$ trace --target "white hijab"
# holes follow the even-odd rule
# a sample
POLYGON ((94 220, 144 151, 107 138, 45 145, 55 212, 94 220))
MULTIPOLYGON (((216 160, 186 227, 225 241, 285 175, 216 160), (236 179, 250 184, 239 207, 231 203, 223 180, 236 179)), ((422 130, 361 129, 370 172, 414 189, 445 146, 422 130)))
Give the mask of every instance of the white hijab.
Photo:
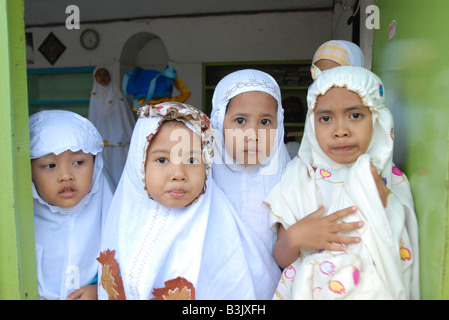
POLYGON ((312 61, 311 70, 312 79, 316 79, 321 72, 318 67, 315 66, 315 62, 322 59, 325 59, 333 61, 343 66, 355 66, 364 67, 364 56, 363 52, 360 47, 352 42, 343 40, 331 40, 324 43, 319 47, 315 53, 312 61))
POLYGON ((210 174, 213 153, 212 149, 213 137, 209 120, 203 113, 190 106, 173 101, 154 106, 145 106, 139 109, 139 117, 132 136, 129 154, 120 183, 114 196, 106 225, 102 246, 100 273, 102 281, 99 287, 99 299, 175 299, 175 293, 183 293, 182 299, 270 299, 281 272, 271 272, 273 265, 268 253, 257 239, 253 240, 240 225, 237 217, 221 191, 215 184, 210 174), (150 198, 145 189, 145 159, 151 139, 163 121, 173 119, 184 122, 189 129, 201 136, 203 145, 203 157, 206 167, 207 176, 205 193, 201 194, 195 202, 183 208, 171 209, 160 204, 150 198), (112 284, 107 278, 114 269, 114 283, 123 283, 123 289, 112 284))
POLYGON ((102 152, 103 146, 103 140, 93 125, 86 119, 72 112, 59 110, 40 111, 29 118, 30 130, 31 160, 53 153, 57 155, 67 150, 78 151, 95 155, 94 173, 90 192, 76 206, 68 208, 60 208, 49 203, 40 197, 33 182, 32 189, 34 204, 34 215, 39 295, 41 299, 65 299, 69 294, 77 289, 92 282, 97 274, 97 264, 95 259, 98 255, 101 235, 102 222, 107 212, 112 195, 111 189, 102 172, 103 164, 102 152))
POLYGON ((212 103, 213 107, 211 115, 211 121, 216 131, 217 138, 215 145, 216 158, 213 164, 214 179, 218 185, 224 192, 243 221, 265 244, 271 253, 276 239, 276 234, 269 228, 269 212, 263 202, 266 196, 280 179, 282 172, 290 157, 283 141, 284 137, 283 121, 284 117, 279 86, 271 76, 261 71, 248 69, 235 72, 223 78, 218 84, 214 92, 212 103), (232 162, 232 156, 227 153, 224 142, 223 125, 227 107, 230 100, 239 94, 254 91, 263 92, 271 95, 277 101, 277 130, 275 143, 266 164, 257 166, 245 166, 232 162))
POLYGON ((280 222, 287 229, 297 221, 318 209, 319 205, 324 204, 327 215, 355 204, 359 210, 354 214, 344 218, 344 222, 364 221, 364 228, 352 232, 347 235, 361 237, 361 243, 348 245, 348 251, 343 254, 326 251, 302 251, 302 258, 298 258, 293 264, 285 269, 274 298, 287 299, 419 299, 419 267, 417 222, 410 188, 407 178, 392 162, 393 142, 393 120, 391 114, 385 105, 384 89, 381 80, 374 74, 365 68, 344 66, 328 70, 318 77, 309 89, 308 96, 308 105, 309 111, 303 140, 298 155, 286 168, 281 181, 267 198, 267 202, 272 211, 272 225, 275 229, 280 222), (353 164, 345 165, 335 163, 320 148, 315 135, 313 110, 318 96, 325 94, 331 87, 345 87, 349 90, 358 93, 364 105, 371 110, 373 118, 373 133, 371 143, 366 153, 353 164), (383 208, 370 168, 370 161, 374 164, 392 193, 389 197, 387 208, 383 208))
POLYGON ((91 92, 89 108, 88 118, 99 131, 105 142, 105 167, 114 184, 117 185, 119 180, 125 163, 129 145, 135 121, 132 111, 126 100, 117 86, 111 81, 105 86, 98 83, 95 78, 96 72, 100 69, 107 69, 104 67, 97 67, 93 72, 93 87, 91 92))

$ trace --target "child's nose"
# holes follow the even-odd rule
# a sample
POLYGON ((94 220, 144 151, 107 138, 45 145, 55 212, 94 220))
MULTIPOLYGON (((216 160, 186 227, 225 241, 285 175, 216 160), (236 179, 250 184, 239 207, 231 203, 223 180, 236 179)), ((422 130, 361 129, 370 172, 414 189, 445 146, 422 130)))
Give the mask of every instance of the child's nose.
POLYGON ((172 173, 171 180, 174 181, 186 181, 187 179, 185 172, 184 166, 181 164, 179 165, 175 165, 172 173))
POLYGON ((59 179, 60 182, 63 182, 72 181, 74 177, 71 171, 67 168, 60 168, 59 179))
POLYGON ((349 135, 349 131, 347 126, 345 122, 343 121, 337 121, 335 127, 334 133, 334 137, 338 138, 342 137, 346 137, 349 135))
POLYGON ((254 127, 251 127, 245 130, 245 135, 248 140, 249 141, 253 141, 257 142, 259 139, 258 133, 258 129, 255 125, 254 127))

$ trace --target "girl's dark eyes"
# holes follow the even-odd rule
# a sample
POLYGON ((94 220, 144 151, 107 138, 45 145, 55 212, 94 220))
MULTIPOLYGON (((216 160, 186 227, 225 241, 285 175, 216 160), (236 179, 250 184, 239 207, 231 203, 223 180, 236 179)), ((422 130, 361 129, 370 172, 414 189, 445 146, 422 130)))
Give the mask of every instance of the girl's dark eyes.
POLYGON ((79 160, 81 161, 75 161, 74 164, 77 165, 81 165, 86 161, 82 160, 79 160))
POLYGON ((156 162, 163 164, 161 163, 167 163, 168 161, 168 159, 166 158, 161 157, 161 158, 156 159, 156 162))
POLYGON ((52 163, 45 165, 43 165, 43 168, 47 168, 51 169, 56 167, 56 164, 52 163))
MULTIPOLYGON (((247 121, 243 118, 237 118, 235 121, 236 123, 241 124, 246 124, 247 121)), ((268 125, 272 122, 268 119, 263 119, 262 121, 261 119, 261 124, 264 125, 268 125)))
POLYGON ((332 119, 328 116, 324 116, 319 119, 321 122, 328 122, 332 119))
POLYGON ((191 158, 189 159, 188 160, 188 164, 200 164, 201 162, 199 159, 195 158, 191 158))
POLYGON ((362 117, 363 116, 359 113, 353 113, 352 115, 351 113, 351 118, 356 119, 358 119, 362 117))

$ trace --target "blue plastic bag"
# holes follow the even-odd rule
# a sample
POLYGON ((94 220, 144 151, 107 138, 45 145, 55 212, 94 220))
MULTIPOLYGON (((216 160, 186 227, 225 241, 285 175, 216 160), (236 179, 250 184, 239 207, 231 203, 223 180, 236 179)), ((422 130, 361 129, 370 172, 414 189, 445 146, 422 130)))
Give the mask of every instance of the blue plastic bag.
POLYGON ((122 90, 124 95, 132 99, 137 107, 141 106, 136 98, 146 98, 145 103, 146 105, 153 98, 171 97, 173 90, 173 83, 177 76, 176 70, 172 67, 167 66, 165 70, 161 72, 154 70, 144 69, 140 67, 137 67, 131 72, 126 73, 124 77, 122 90))

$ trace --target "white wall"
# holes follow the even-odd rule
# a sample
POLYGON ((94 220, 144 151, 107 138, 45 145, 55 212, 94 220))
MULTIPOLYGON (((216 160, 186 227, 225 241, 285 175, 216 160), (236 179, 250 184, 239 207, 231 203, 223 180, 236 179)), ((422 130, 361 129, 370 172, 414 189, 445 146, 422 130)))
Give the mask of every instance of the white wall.
MULTIPOLYGON (((64 26, 40 27, 28 28, 25 32, 32 32, 34 45, 34 63, 27 66, 31 68, 49 68, 94 66, 101 65, 109 67, 114 82, 121 88, 120 69, 120 59, 124 44, 135 34, 141 32, 151 33, 159 37, 165 46, 170 65, 176 68, 180 76, 186 83, 193 95, 187 102, 198 107, 202 105, 202 63, 206 62, 284 60, 296 60, 311 59, 315 51, 321 43, 330 39, 342 39, 351 40, 351 28, 345 24, 349 13, 340 11, 335 13, 328 11, 278 13, 198 17, 194 18, 171 18, 109 23, 89 24, 81 24, 81 30, 69 30, 64 26), (67 46, 65 51, 53 67, 37 50, 51 31, 67 46), (80 33, 86 28, 95 28, 99 33, 101 38, 99 46, 95 50, 89 51, 82 48, 79 41, 80 33), (336 25, 335 21, 343 21, 336 25)), ((145 58, 140 55, 136 57, 140 61, 145 58)))

